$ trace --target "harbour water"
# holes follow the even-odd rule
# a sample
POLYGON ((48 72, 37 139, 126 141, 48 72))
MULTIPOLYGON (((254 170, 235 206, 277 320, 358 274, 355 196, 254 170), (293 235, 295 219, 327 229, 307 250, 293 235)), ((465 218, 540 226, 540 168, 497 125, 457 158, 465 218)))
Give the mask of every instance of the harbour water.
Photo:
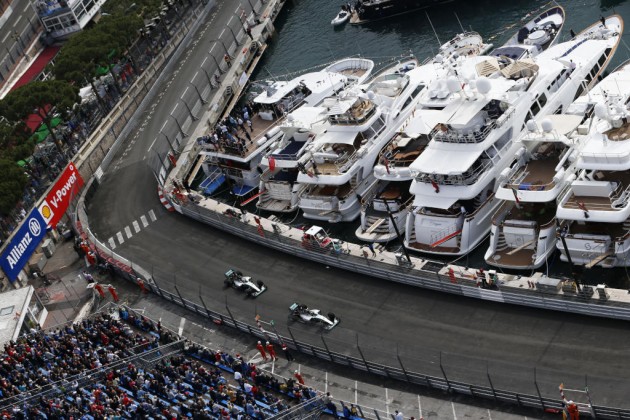
MULTIPOLYGON (((546 1, 516 0, 509 2, 493 0, 480 0, 472 1, 456 0, 443 6, 433 8, 364 25, 345 25, 335 28, 329 23, 339 10, 343 2, 339 0, 288 0, 276 24, 277 33, 261 62, 253 79, 266 79, 299 72, 352 55, 359 55, 372 59, 377 63, 385 62, 393 57, 411 53, 422 60, 435 54, 439 46, 438 41, 445 42, 464 29, 478 31, 485 40, 499 46, 535 13, 558 4, 565 8, 567 18, 561 39, 569 39, 569 28, 579 32, 603 15, 618 13, 630 24, 630 2, 626 0, 587 0, 550 2, 546 1)), ((590 284, 605 283, 612 287, 630 288, 630 275, 628 270, 621 269, 609 270, 594 268, 583 273, 583 281, 590 284)), ((486 267, 483 256, 488 244, 485 240, 473 253, 458 259, 458 264, 476 267, 486 267)), ((557 253, 540 269, 554 276, 570 276, 570 266, 561 262, 557 253)), ((619 49, 608 69, 612 70, 619 64, 630 57, 630 33, 627 28, 619 49)), ((331 226, 336 235, 357 242, 353 235, 358 222, 353 222, 345 229, 340 226, 331 226)))

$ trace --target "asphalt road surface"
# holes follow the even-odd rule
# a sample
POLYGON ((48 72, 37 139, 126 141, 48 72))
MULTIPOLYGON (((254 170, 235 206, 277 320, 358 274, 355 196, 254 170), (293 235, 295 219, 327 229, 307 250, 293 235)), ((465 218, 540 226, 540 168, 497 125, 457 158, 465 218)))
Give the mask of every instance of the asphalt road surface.
MULTIPOLYGON (((630 407, 628 398, 630 370, 625 358, 630 350, 630 329, 628 323, 498 304, 449 295, 386 282, 323 266, 263 248, 231 236, 175 213, 168 213, 159 203, 156 192, 157 183, 147 163, 147 152, 177 99, 205 57, 210 41, 219 35, 223 26, 213 23, 227 21, 240 4, 234 1, 223 1, 214 6, 214 22, 202 26, 205 30, 182 56, 173 73, 167 75, 154 104, 136 123, 143 128, 130 136, 128 145, 112 163, 88 208, 91 229, 104 244, 112 237, 123 237, 124 243, 118 242, 115 251, 152 272, 160 287, 173 291, 175 283, 182 296, 198 303, 200 293, 209 308, 226 313, 226 303, 236 318, 253 324, 256 312, 266 321, 274 320, 279 333, 287 335, 288 306, 295 301, 338 315, 342 322, 333 331, 323 332, 302 324, 290 325, 291 333, 297 338, 331 350, 360 357, 358 346, 367 359, 439 377, 443 376, 440 361, 448 378, 504 389, 537 395, 536 382, 543 397, 558 397, 558 385, 563 382, 567 388, 584 388, 587 383, 596 405, 630 407), (227 268, 234 268, 263 280, 270 289, 254 301, 234 290, 223 288, 223 274, 227 268)), ((584 395, 566 393, 574 400, 585 401, 584 395)))

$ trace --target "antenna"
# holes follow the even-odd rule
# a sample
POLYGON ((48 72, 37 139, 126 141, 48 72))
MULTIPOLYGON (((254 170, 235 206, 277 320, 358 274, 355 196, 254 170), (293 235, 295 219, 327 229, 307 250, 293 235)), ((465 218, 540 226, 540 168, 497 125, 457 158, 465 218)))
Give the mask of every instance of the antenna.
POLYGON ((454 14, 459 24, 463 34, 463 32, 466 32, 459 18, 457 13, 455 11, 454 14))
POLYGON ((428 12, 425 11, 426 16, 428 20, 435 35, 439 45, 441 46, 442 44, 435 29, 429 16, 428 12))

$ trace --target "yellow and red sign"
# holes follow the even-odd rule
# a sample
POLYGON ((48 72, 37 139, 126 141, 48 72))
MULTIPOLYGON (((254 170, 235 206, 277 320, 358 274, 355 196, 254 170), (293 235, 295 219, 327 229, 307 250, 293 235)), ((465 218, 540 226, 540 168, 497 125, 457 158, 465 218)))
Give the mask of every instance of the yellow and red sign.
POLYGON ((46 198, 39 207, 39 211, 47 225, 54 229, 66 211, 70 202, 78 193, 84 182, 74 163, 70 162, 46 197, 46 198))

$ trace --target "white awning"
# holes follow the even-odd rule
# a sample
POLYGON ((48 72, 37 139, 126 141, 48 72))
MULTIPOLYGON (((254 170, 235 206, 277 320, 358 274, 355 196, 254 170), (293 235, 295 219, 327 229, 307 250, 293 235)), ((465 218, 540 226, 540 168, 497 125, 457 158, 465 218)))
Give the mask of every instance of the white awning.
POLYGON ((444 115, 443 111, 435 110, 423 110, 418 113, 402 131, 410 137, 416 137, 422 134, 429 134, 436 125, 441 122, 444 115))
POLYGON ((448 106, 445 110, 449 109, 451 106, 456 107, 456 110, 447 122, 449 124, 461 126, 467 125, 481 110, 490 100, 487 98, 478 96, 473 99, 464 101, 458 101, 448 106))
POLYGON ((328 131, 316 136, 314 144, 319 145, 328 143, 329 144, 353 144, 356 137, 357 133, 352 131, 328 131))
POLYGON ((579 115, 553 114, 544 117, 543 119, 539 121, 539 127, 541 121, 546 119, 551 121, 553 125, 553 131, 560 135, 567 135, 578 127, 582 121, 583 117, 579 115))
MULTIPOLYGON (((468 148, 463 148, 469 150, 456 150, 449 144, 437 144, 432 142, 414 162, 410 166, 412 171, 422 172, 429 174, 452 175, 462 174, 470 168, 483 152, 483 150, 471 150, 468 148), (451 146, 450 148, 443 146, 451 146)), ((462 145, 457 145, 459 149, 461 149, 462 145)))
POLYGON ((302 105, 304 106, 299 107, 290 113, 284 121, 284 125, 288 126, 292 126, 303 127, 307 128, 316 123, 326 119, 326 113, 325 115, 326 108, 322 107, 311 107, 302 105))
POLYGON ((452 207, 458 200, 458 198, 448 197, 442 196, 438 193, 430 196, 416 196, 416 199, 413 204, 414 206, 423 207, 427 207, 446 210, 452 207))

